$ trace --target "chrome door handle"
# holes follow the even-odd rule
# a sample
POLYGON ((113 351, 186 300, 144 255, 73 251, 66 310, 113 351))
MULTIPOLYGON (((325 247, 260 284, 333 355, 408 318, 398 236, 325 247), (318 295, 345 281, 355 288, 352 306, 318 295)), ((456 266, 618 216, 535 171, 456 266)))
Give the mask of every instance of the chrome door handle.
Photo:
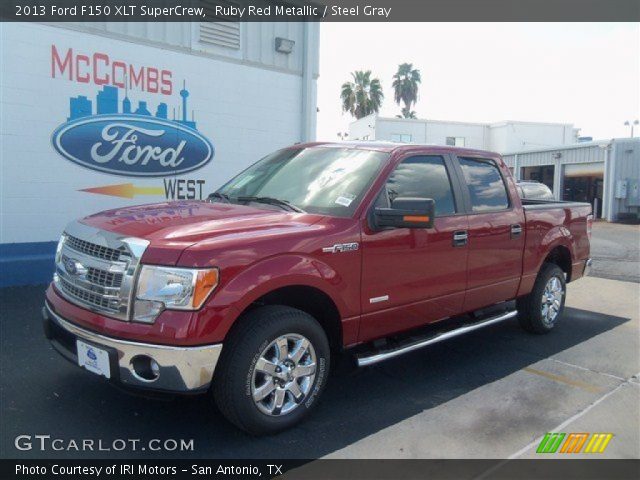
POLYGON ((511 225, 511 238, 515 238, 519 237, 522 233, 522 226, 519 224, 515 224, 511 225))
POLYGON ((468 240, 468 232, 466 231, 455 231, 453 234, 453 246, 455 247, 459 247, 464 246, 467 244, 468 240))

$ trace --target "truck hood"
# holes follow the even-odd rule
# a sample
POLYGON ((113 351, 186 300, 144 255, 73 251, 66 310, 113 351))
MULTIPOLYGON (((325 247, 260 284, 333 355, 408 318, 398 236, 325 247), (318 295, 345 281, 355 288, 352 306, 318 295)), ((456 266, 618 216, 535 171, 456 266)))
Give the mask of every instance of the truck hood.
POLYGON ((239 235, 258 236, 267 229, 271 235, 280 230, 288 232, 293 230, 300 231, 310 227, 324 217, 318 215, 281 211, 235 204, 213 203, 202 201, 183 201, 151 204, 104 211, 84 218, 81 222, 94 227, 127 236, 142 238, 151 241, 143 260, 150 263, 175 264, 183 251, 188 247, 204 240, 210 241, 220 236, 239 235))

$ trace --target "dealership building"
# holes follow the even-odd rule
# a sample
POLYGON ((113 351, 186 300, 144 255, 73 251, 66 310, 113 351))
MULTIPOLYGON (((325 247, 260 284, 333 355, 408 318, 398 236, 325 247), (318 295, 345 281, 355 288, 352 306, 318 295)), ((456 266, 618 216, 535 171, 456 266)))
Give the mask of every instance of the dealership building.
POLYGON ((500 152, 516 179, 539 181, 549 186, 558 200, 590 202, 598 218, 614 221, 638 217, 640 213, 640 138, 625 138, 596 141, 578 137, 579 131, 573 124, 509 121, 482 123, 381 117, 375 113, 352 122, 349 127, 349 140, 376 140, 406 143, 419 143, 456 146, 500 152))
POLYGON ((516 177, 521 180, 534 180, 542 182, 551 188, 558 200, 591 202, 595 216, 611 222, 640 216, 640 138, 618 138, 606 140, 548 147, 525 151, 503 152, 503 158, 516 177))
POLYGON ((448 145, 495 151, 500 153, 548 146, 573 144, 577 142, 579 129, 575 128, 572 124, 506 121, 494 123, 486 123, 381 117, 375 113, 352 122, 349 127, 349 140, 380 140, 407 143, 448 145))
POLYGON ((1 195, 0 216, 0 286, 45 282, 51 277, 56 242, 68 221, 102 210, 152 202, 202 198, 243 169, 271 151, 295 143, 314 139, 316 129, 319 23, 193 23, 125 22, 121 23, 66 23, 62 24, 0 23, 0 126, 1 195))

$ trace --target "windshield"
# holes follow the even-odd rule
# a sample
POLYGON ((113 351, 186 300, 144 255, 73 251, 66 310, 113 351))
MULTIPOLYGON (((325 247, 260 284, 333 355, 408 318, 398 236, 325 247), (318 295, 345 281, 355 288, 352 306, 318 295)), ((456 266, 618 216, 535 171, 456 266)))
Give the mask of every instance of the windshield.
POLYGON ((262 159, 234 178, 217 191, 219 195, 213 199, 224 197, 234 203, 242 203, 251 201, 243 197, 270 198, 281 200, 307 212, 344 217, 351 216, 389 154, 380 152, 342 148, 311 147, 307 148, 280 150, 262 159))

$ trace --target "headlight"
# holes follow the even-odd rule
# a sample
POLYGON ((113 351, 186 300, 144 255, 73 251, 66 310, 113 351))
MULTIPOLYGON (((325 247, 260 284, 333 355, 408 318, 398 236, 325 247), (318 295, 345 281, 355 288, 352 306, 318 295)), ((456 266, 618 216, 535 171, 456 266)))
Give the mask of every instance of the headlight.
POLYGON ((199 309, 218 283, 218 269, 214 268, 204 269, 192 269, 143 265, 137 283, 136 297, 134 309, 134 320, 148 323, 152 323, 155 319, 164 309, 193 310, 199 309))

